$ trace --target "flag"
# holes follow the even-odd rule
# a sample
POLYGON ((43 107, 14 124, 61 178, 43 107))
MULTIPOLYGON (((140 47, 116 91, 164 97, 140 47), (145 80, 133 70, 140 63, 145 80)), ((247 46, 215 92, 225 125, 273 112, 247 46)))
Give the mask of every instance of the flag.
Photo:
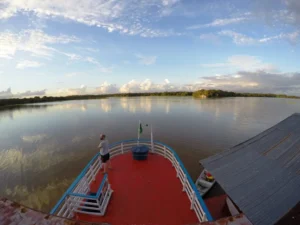
POLYGON ((143 124, 139 123, 138 133, 141 134, 142 134, 143 130, 142 125, 143 124))

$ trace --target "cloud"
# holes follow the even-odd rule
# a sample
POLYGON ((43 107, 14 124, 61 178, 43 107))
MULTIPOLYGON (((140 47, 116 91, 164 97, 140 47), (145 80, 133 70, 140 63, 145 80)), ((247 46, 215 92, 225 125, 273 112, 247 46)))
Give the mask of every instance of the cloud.
POLYGON ((46 89, 42 89, 44 90, 36 91, 29 91, 18 93, 13 95, 13 97, 18 98, 30 97, 41 96, 45 96, 46 94, 46 89))
POLYGON ((197 89, 204 88, 216 88, 225 90, 247 92, 277 93, 293 94, 300 95, 300 73, 279 73, 267 72, 262 70, 252 71, 253 72, 245 71, 241 71, 234 74, 213 76, 207 77, 201 77, 201 82, 197 84, 197 89))
POLYGON ((72 53, 67 53, 61 52, 61 53, 69 58, 69 60, 73 61, 82 59, 82 56, 72 53))
POLYGON ((149 17, 155 21, 162 16, 169 15, 180 0, 152 0, 144 1, 126 0, 122 1, 108 0, 77 0, 75 5, 73 0, 66 0, 62 2, 61 0, 29 0, 19 1, 3 0, 0 6, 1 10, 0 19, 7 19, 20 13, 35 17, 51 19, 54 18, 63 19, 91 26, 101 27, 105 29, 109 32, 117 31, 123 34, 132 35, 139 35, 143 37, 162 37, 176 34, 170 30, 162 30, 149 27, 149 17))
POLYGON ((16 66, 17 69, 34 68, 40 67, 44 64, 35 61, 23 60, 25 61, 20 61, 16 66))
POLYGON ((132 80, 125 84, 120 87, 119 92, 122 93, 130 93, 149 92, 169 91, 173 91, 179 88, 174 86, 173 86, 168 79, 165 79, 164 83, 160 84, 156 84, 154 83, 149 79, 145 79, 145 80, 141 82, 134 80, 132 80))
POLYGON ((18 33, 14 33, 9 31, 5 31, 0 33, 0 58, 4 58, 9 59, 13 58, 17 51, 22 51, 30 53, 34 56, 51 57, 55 49, 50 45, 55 44, 66 44, 74 42, 78 42, 81 40, 74 36, 70 36, 64 35, 53 36, 46 34, 41 30, 24 30, 18 33))
POLYGON ((202 24, 194 25, 187 27, 187 29, 192 30, 204 28, 214 27, 218 27, 225 26, 227 25, 240 23, 246 20, 248 18, 244 17, 237 17, 235 18, 217 19, 213 21, 210 23, 206 24, 202 24))
POLYGON ((99 61, 92 57, 88 57, 84 58, 84 61, 88 62, 97 66, 98 70, 103 73, 111 73, 113 69, 112 67, 106 67, 102 65, 99 61))
POLYGON ((277 69, 274 65, 266 63, 263 63, 261 60, 254 56, 244 55, 233 55, 227 59, 227 62, 220 63, 206 64, 201 64, 202 67, 207 68, 221 68, 230 67, 235 69, 248 70, 256 70, 258 69, 268 71, 274 71, 277 69))
POLYGON ((272 26, 279 26, 286 27, 286 25, 290 25, 294 26, 298 28, 300 27, 300 4, 299 0, 285 0, 279 1, 274 4, 274 1, 266 0, 261 0, 259 1, 255 1, 253 13, 257 17, 264 20, 266 23, 272 26))
POLYGON ((8 88, 8 89, 4 91, 0 91, 0 99, 4 99, 11 98, 13 95, 11 91, 11 88, 8 88))
POLYGON ((217 33, 222 36, 226 36, 232 38, 233 42, 238 45, 249 45, 267 43, 276 40, 286 40, 290 43, 294 45, 298 43, 299 42, 300 32, 300 31, 295 31, 291 33, 280 33, 279 35, 261 38, 253 38, 243 34, 230 30, 224 30, 217 33))
POLYGON ((258 42, 262 43, 269 42, 275 40, 285 39, 286 40, 293 45, 295 45, 299 42, 300 32, 298 31, 297 31, 290 33, 285 33, 287 34, 282 33, 276 36, 273 36, 265 38, 259 39, 258 42))
POLYGON ((11 88, 9 88, 5 91, 0 91, 0 99, 16 98, 31 97, 38 96, 42 96, 46 95, 46 89, 38 91, 29 91, 13 94, 11 90, 11 88))
POLYGON ((220 31, 218 34, 222 36, 226 36, 232 38, 232 39, 235 44, 242 45, 248 45, 256 43, 256 40, 243 34, 238 33, 230 30, 222 30, 224 31, 220 31))
POLYGON ((25 135, 21 137, 24 142, 32 143, 36 143, 40 142, 44 140, 48 137, 46 134, 39 134, 35 135, 25 135))
POLYGON ((149 65, 155 64, 157 57, 158 56, 145 56, 140 54, 136 54, 136 56, 139 60, 139 62, 140 64, 148 66, 149 65))
POLYGON ((287 20, 291 22, 297 26, 299 26, 300 20, 300 4, 299 0, 284 0, 285 5, 286 3, 287 11, 287 18, 289 18, 289 20, 287 20))
MULTIPOLYGON (((79 88, 72 88, 64 89, 60 89, 54 93, 54 94, 55 95, 58 96, 63 96, 78 95, 82 95, 89 94, 88 91, 87 87, 86 86, 82 84, 79 88)), ((52 93, 49 95, 53 95, 52 93)))
POLYGON ((116 85, 114 84, 109 84, 109 83, 105 81, 105 82, 98 87, 96 89, 96 93, 101 94, 109 94, 118 93, 118 89, 116 85))

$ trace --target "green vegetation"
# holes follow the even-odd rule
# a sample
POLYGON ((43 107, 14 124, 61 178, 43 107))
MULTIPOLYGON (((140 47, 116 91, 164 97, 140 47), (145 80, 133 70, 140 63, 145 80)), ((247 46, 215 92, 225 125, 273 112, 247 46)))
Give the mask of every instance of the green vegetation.
POLYGON ((231 92, 220 90, 208 90, 203 89, 193 92, 166 92, 144 93, 128 93, 116 94, 94 95, 77 95, 61 97, 53 97, 49 96, 28 98, 18 98, 4 99, 0 99, 0 107, 12 107, 10 106, 16 107, 19 105, 37 103, 49 102, 62 101, 76 100, 95 99, 100 99, 110 97, 128 97, 151 96, 192 96, 198 98, 207 98, 230 97, 261 97, 284 98, 291 98, 300 99, 300 97, 296 96, 290 96, 282 94, 277 94, 255 93, 241 93, 231 92))
POLYGON ((260 93, 241 93, 231 92, 220 90, 213 90, 215 89, 209 90, 202 89, 197 91, 196 90, 193 94, 193 97, 200 98, 209 98, 228 97, 261 97, 280 98, 289 98, 300 99, 300 97, 298 96, 291 96, 283 94, 278 94, 260 93))
POLYGON ((24 98, 22 98, 0 99, 0 107, 4 107, 16 105, 26 104, 39 103, 48 102, 63 101, 74 100, 95 99, 100 99, 110 97, 127 97, 148 96, 192 96, 193 92, 157 92, 155 93, 131 93, 117 94, 95 95, 79 95, 60 97, 50 97, 46 96, 42 97, 24 98))

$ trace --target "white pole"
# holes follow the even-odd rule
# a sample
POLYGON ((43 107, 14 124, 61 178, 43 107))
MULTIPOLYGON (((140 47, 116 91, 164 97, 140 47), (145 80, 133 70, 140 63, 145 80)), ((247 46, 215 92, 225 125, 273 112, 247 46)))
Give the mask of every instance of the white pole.
POLYGON ((139 119, 138 132, 138 141, 140 138, 140 127, 141 121, 139 119))
POLYGON ((153 153, 154 151, 154 147, 153 138, 152 125, 151 123, 151 149, 153 153))
POLYGON ((138 132, 138 140, 137 145, 139 146, 140 132, 141 121, 139 119, 138 132))

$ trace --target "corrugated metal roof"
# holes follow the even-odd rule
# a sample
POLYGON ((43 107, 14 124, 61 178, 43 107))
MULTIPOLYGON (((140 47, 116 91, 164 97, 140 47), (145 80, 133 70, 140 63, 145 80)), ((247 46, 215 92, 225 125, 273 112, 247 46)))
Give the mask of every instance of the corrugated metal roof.
POLYGON ((200 161, 201 164, 213 174, 217 181, 229 196, 251 221, 254 225, 266 225, 273 224, 282 217, 300 201, 300 118, 300 114, 296 113, 276 125, 249 140, 221 153, 200 161))

